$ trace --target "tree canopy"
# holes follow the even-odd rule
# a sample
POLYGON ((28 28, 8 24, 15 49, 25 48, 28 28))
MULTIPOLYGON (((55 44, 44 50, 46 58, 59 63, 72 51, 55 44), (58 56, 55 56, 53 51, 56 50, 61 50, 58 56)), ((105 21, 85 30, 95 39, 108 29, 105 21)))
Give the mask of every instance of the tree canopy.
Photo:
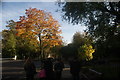
MULTIPOLYGON (((16 22, 17 26, 16 24, 16 29, 18 33, 16 34, 19 36, 23 36, 23 38, 24 38, 28 37, 26 38, 30 40, 29 41, 33 40, 32 42, 34 41, 33 39, 39 38, 40 52, 40 53, 42 56, 42 58, 45 54, 44 53, 44 48, 48 48, 52 47, 56 45, 60 45, 62 42, 61 38, 63 37, 60 36, 61 32, 60 27, 61 27, 58 22, 58 21, 55 20, 50 13, 43 11, 45 10, 41 10, 34 8, 28 8, 30 9, 26 9, 26 16, 20 16, 20 21, 16 22)), ((35 42, 36 44, 36 41, 35 42)))
MULTIPOLYGON (((120 2, 66 2, 63 6, 62 11, 64 12, 63 19, 64 19, 73 24, 80 24, 78 23, 83 24, 84 22, 84 25, 88 26, 88 31, 92 33, 91 34, 95 33, 95 31, 99 30, 99 32, 106 28, 107 27, 115 26, 116 28, 119 25, 120 21, 120 16, 119 18, 120 12, 120 2)), ((102 35, 102 32, 101 33, 102 35)))
MULTIPOLYGON (((62 4, 63 19, 74 25, 75 24, 79 24, 87 26, 87 29, 84 31, 86 32, 91 36, 92 36, 97 45, 96 49, 97 48, 101 46, 106 52, 105 52, 107 55, 112 52, 109 50, 118 51, 119 53, 118 48, 120 48, 120 41, 119 43, 120 37, 120 15, 119 17, 120 13, 120 2, 64 2, 66 3, 62 4)), ((102 49, 101 51, 103 51, 102 49)))
POLYGON ((20 17, 19 21, 15 21, 11 20, 6 23, 9 25, 5 26, 9 29, 2 31, 3 35, 2 34, 3 40, 3 47, 2 45, 3 50, 3 54, 8 57, 7 55, 10 54, 11 56, 11 54, 15 55, 16 54, 21 58, 23 58, 25 56, 31 56, 31 57, 35 55, 38 57, 41 56, 41 58, 45 58, 46 57, 50 54, 52 53, 51 48, 57 46, 61 45, 62 43, 62 37, 60 36, 61 32, 60 27, 61 27, 58 22, 58 21, 55 20, 49 12, 45 12, 44 10, 40 10, 35 8, 28 8, 30 9, 26 9, 25 16, 20 16, 20 17), (4 52, 5 51, 7 52, 4 52))
POLYGON ((85 34, 79 33, 81 32, 77 32, 73 35, 73 39, 72 43, 68 44, 68 45, 61 48, 61 54, 62 54, 64 58, 69 59, 70 58, 77 57, 81 60, 87 60, 87 61, 92 59, 93 58, 92 53, 96 52, 94 51, 96 50, 92 48, 94 47, 92 47, 93 45, 92 44, 93 42, 91 38, 90 40, 90 36, 85 34))

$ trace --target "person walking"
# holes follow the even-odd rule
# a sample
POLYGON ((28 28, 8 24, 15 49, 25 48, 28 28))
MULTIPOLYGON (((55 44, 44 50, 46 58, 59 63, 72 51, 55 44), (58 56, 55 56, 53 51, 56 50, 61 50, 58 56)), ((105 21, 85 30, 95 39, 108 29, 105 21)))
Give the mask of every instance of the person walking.
POLYGON ((38 80, 46 80, 46 72, 44 67, 46 67, 44 65, 45 59, 42 59, 41 62, 41 66, 40 70, 37 74, 37 76, 38 80))
POLYGON ((44 68, 46 72, 46 80, 54 80, 54 75, 53 68, 53 64, 50 58, 47 58, 44 62, 44 68))
POLYGON ((81 63, 76 56, 71 62, 70 60, 70 73, 72 74, 73 80, 79 80, 80 79, 79 76, 80 71, 81 67, 81 63))
POLYGON ((34 76, 36 73, 36 68, 34 63, 30 57, 28 57, 24 64, 24 69, 26 73, 26 77, 27 79, 25 80, 34 80, 34 76))
POLYGON ((62 59, 57 59, 54 65, 55 76, 55 80, 61 80, 62 72, 64 67, 64 63, 60 60, 62 59))

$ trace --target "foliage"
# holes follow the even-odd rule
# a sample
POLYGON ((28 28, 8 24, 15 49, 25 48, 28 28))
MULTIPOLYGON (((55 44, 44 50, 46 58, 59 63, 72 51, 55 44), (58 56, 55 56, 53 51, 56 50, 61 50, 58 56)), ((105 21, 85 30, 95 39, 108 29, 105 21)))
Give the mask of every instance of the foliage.
POLYGON ((26 38, 27 39, 20 38, 22 37, 17 37, 17 54, 19 58, 22 58, 28 56, 34 57, 38 55, 35 54, 38 52, 38 46, 40 46, 36 43, 39 41, 35 40, 33 41, 32 39, 30 42, 30 40, 26 38), (35 41, 36 41, 36 42, 35 43, 35 41))
POLYGON ((76 55, 79 59, 84 60, 91 60, 93 58, 92 54, 95 50, 94 48, 93 50, 92 44, 93 42, 91 37, 85 34, 81 34, 80 32, 76 32, 73 36, 73 40, 72 43, 68 44, 68 45, 61 48, 61 52, 63 57, 67 59, 69 58, 76 57, 76 55))
POLYGON ((9 25, 5 26, 10 29, 8 30, 3 30, 2 33, 2 57, 13 57, 16 53, 16 43, 15 30, 15 22, 12 20, 11 20, 6 23, 9 25))
POLYGON ((4 30, 3 32, 2 30, 2 35, 4 39, 2 41, 2 52, 3 50, 2 54, 3 52, 3 57, 7 56, 8 54, 10 58, 11 57, 15 55, 16 53, 16 40, 13 33, 12 32, 8 30, 4 30))
POLYGON ((95 49, 92 49, 94 48, 90 45, 83 44, 85 45, 81 46, 80 47, 78 50, 78 55, 81 57, 79 57, 81 60, 85 60, 86 58, 87 61, 93 59, 93 57, 92 53, 96 52, 95 51, 95 49))
POLYGON ((77 54, 77 57, 78 55, 80 59, 83 60, 87 60, 87 61, 92 59, 93 58, 92 54, 94 51, 94 49, 92 49, 92 42, 93 44, 92 38, 88 35, 86 33, 82 34, 80 32, 76 32, 73 36, 73 42, 72 43, 73 45, 76 49, 75 50, 77 54))
POLYGON ((119 52, 118 48, 120 48, 119 44, 120 44, 119 40, 120 38, 120 20, 120 2, 76 2, 64 2, 66 3, 62 3, 62 9, 63 15, 63 19, 69 22, 69 23, 76 24, 81 24, 87 26, 87 29, 84 31, 87 32, 93 38, 96 44, 95 45, 97 50, 100 50, 96 52, 98 53, 97 54, 105 57, 107 57, 103 55, 113 55, 113 53, 117 53, 116 56, 120 53, 119 52), (116 44, 117 42, 117 46, 116 44), (113 52, 114 51, 116 52, 113 52))
POLYGON ((65 46, 63 46, 60 50, 60 52, 63 58, 68 59, 73 57, 77 55, 76 52, 77 54, 76 49, 72 44, 73 43, 69 44, 65 46))
POLYGON ((64 46, 62 45, 58 45, 56 46, 55 46, 51 48, 51 52, 54 58, 57 58, 62 56, 60 52, 60 49, 64 46))
POLYGON ((52 47, 59 45, 61 45, 62 42, 60 34, 61 33, 60 26, 58 23, 58 21, 54 20, 51 14, 46 12, 43 10, 39 10, 35 8, 28 8, 30 9, 26 9, 26 11, 25 16, 20 16, 20 20, 15 22, 16 21, 11 20, 6 22, 9 25, 5 26, 9 29, 8 30, 4 30, 2 31, 3 35, 2 34, 3 42, 2 48, 3 50, 3 54, 4 56, 8 56, 9 54, 9 58, 12 54, 12 56, 17 55, 19 59, 20 58, 24 58, 22 57, 27 56, 35 57, 35 56, 39 57, 41 55, 39 54, 38 53, 39 50, 43 57, 48 55, 48 54, 52 52, 50 51, 52 47))
POLYGON ((20 21, 16 22, 17 26, 16 24, 16 30, 18 31, 17 36, 21 36, 22 38, 26 40, 25 38, 29 39, 29 41, 33 40, 32 43, 34 40, 35 39, 36 41, 36 38, 39 38, 39 42, 38 42, 40 49, 40 53, 42 56, 42 57, 44 56, 43 52, 44 54, 44 49, 50 48, 56 45, 57 45, 61 44, 62 40, 61 39, 62 37, 60 35, 61 31, 59 27, 60 27, 60 26, 57 21, 53 19, 52 15, 50 13, 46 12, 43 10, 39 10, 35 8, 28 8, 30 9, 26 9, 26 16, 22 16, 20 17, 20 21))
POLYGON ((73 36, 72 44, 77 47, 81 46, 85 44, 92 44, 93 42, 93 41, 92 37, 91 37, 84 32, 85 33, 76 32, 73 36))
POLYGON ((11 20, 6 23, 9 25, 5 26, 9 29, 7 30, 3 30, 2 33, 2 57, 15 57, 13 56, 17 55, 17 58, 24 58, 24 56, 29 56, 29 55, 33 56, 35 52, 36 54, 37 50, 37 46, 36 46, 32 44, 33 42, 36 43, 37 45, 36 41, 37 43, 37 40, 32 40, 30 41, 34 41, 29 44, 28 43, 29 41, 26 37, 26 40, 24 39, 20 36, 16 36, 16 31, 17 33, 15 26, 16 25, 15 21, 11 20))

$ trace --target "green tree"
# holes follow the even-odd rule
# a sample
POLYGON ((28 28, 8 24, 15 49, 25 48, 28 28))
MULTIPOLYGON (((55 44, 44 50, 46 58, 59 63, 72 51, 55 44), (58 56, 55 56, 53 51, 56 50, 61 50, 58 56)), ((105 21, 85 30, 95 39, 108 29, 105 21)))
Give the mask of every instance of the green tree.
POLYGON ((79 32, 77 32, 73 35, 73 39, 72 43, 68 44, 68 45, 61 48, 61 54, 62 54, 64 58, 68 59, 69 58, 76 57, 76 55, 79 59, 84 60, 91 60, 93 57, 92 52, 93 54, 94 50, 92 46, 93 41, 92 40, 92 39, 89 35, 83 34, 79 32))
POLYGON ((15 33, 16 33, 15 28, 15 22, 12 20, 8 21, 7 20, 7 25, 5 26, 9 29, 5 30, 3 30, 2 33, 2 51, 3 57, 12 57, 16 55, 16 41, 17 43, 15 33))
POLYGON ((94 49, 92 49, 92 45, 93 41, 91 37, 85 33, 83 34, 79 33, 81 32, 76 32, 73 36, 73 42, 72 43, 75 49, 76 54, 77 52, 76 56, 79 56, 80 59, 85 60, 91 60, 93 58, 92 54, 94 51, 94 49))
POLYGON ((58 45, 56 46, 55 46, 51 48, 51 52, 54 58, 62 57, 62 53, 61 55, 60 50, 63 46, 64 45, 58 45))
POLYGON ((119 27, 120 23, 120 2, 65 2, 63 5, 62 3, 63 18, 65 20, 69 22, 69 23, 76 24, 81 24, 87 26, 87 29, 84 31, 86 32, 91 36, 92 36, 95 42, 96 42, 96 46, 97 50, 100 49, 99 51, 101 51, 100 54, 103 53, 106 55, 110 55, 111 53, 113 54, 112 50, 113 51, 116 51, 118 54, 119 52, 118 48, 120 48, 119 44, 120 44, 119 40, 120 38, 120 28, 119 30, 120 26, 119 27), (114 44, 118 43, 118 45, 116 45, 114 44), (98 48, 100 47, 101 45, 101 48, 98 48), (112 41, 112 45, 111 43, 112 41), (99 47, 98 46, 99 44, 99 47), (103 51, 105 52, 102 52, 103 51))
POLYGON ((3 42, 2 49, 3 52, 2 53, 3 57, 11 57, 15 56, 16 52, 16 40, 14 36, 11 32, 12 31, 7 30, 3 30, 2 33, 3 37, 2 44, 3 42))
POLYGON ((92 44, 93 42, 93 38, 84 32, 85 33, 76 32, 73 36, 72 44, 76 46, 77 47, 81 46, 85 44, 92 44))
POLYGON ((16 26, 15 28, 16 24, 15 21, 11 20, 9 21, 7 21, 7 24, 9 24, 5 27, 9 28, 7 30, 3 30, 2 33, 2 56, 5 57, 12 57, 16 55, 17 55, 17 58, 24 58, 24 56, 31 56, 35 57, 35 55, 38 56, 34 53, 37 53, 38 49, 37 37, 36 39, 23 38, 22 36, 24 35, 20 36, 15 35, 17 34, 16 26))
POLYGON ((63 58, 65 58, 67 60, 75 56, 77 56, 76 48, 74 47, 72 43, 69 44, 65 46, 61 47, 60 52, 63 58))

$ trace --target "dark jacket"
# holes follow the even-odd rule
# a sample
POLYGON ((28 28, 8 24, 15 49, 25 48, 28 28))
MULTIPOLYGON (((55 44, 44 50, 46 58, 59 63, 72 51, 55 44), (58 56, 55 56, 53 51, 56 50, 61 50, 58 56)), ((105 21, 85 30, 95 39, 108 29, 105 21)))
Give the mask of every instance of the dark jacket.
POLYGON ((24 65, 24 69, 25 71, 27 76, 30 76, 36 74, 36 68, 34 64, 35 63, 29 63, 31 64, 26 64, 24 65))
POLYGON ((81 68, 81 64, 80 61, 76 60, 74 60, 70 62, 70 70, 71 74, 75 75, 79 74, 81 68))
POLYGON ((53 80, 54 76, 53 68, 53 64, 51 60, 50 59, 46 59, 44 62, 44 68, 46 72, 46 80, 53 80))
POLYGON ((64 67, 64 63, 62 62, 56 62, 54 66, 54 70, 57 71, 62 71, 64 67))

